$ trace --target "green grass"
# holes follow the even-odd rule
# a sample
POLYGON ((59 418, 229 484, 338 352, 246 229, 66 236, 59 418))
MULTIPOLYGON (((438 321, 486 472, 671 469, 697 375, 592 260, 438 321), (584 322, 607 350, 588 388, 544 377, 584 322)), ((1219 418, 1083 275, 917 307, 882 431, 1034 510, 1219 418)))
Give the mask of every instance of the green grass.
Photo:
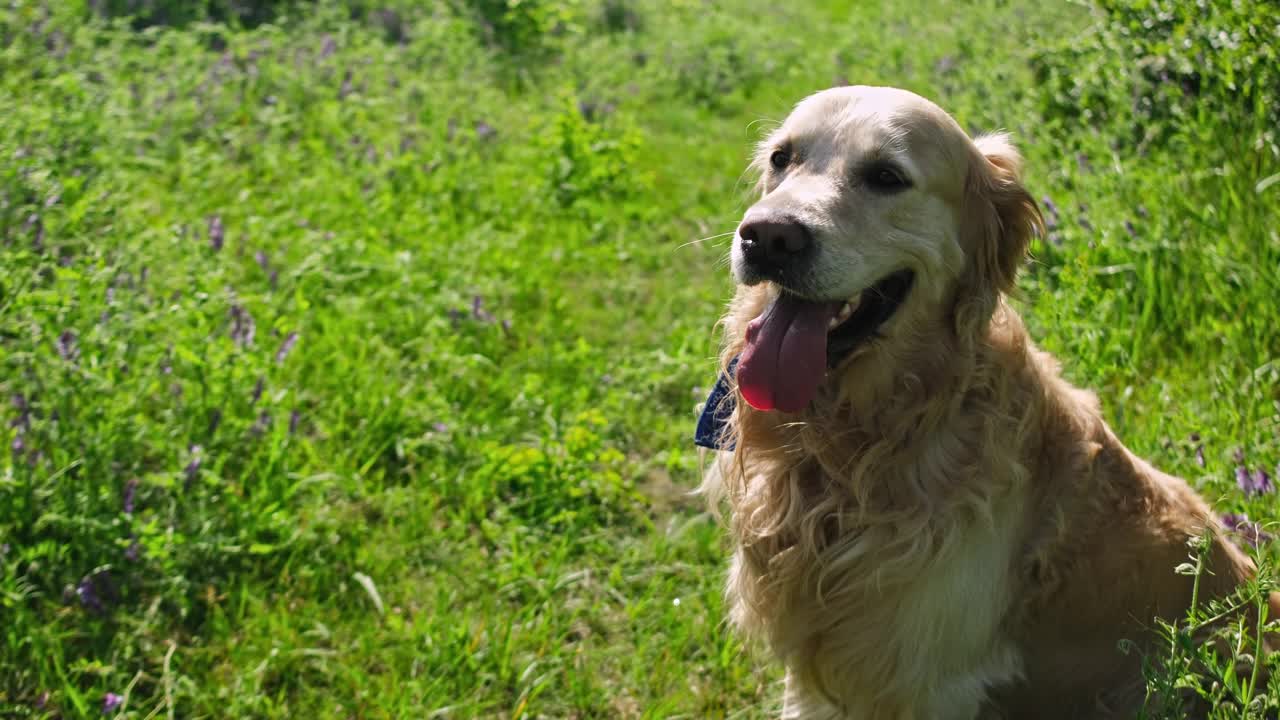
MULTIPOLYGON (((904 86, 933 98, 972 130, 1009 128, 1028 156, 1030 188, 1056 205, 1052 237, 1036 246, 1019 304, 1042 344, 1062 358, 1069 378, 1099 390, 1107 417, 1130 448, 1193 483, 1221 509, 1264 523, 1280 520, 1275 494, 1242 495, 1235 469, 1280 471, 1280 188, 1270 101, 1251 86, 1218 87, 1205 69, 1203 103, 1156 96, 1155 112, 1129 110, 1131 87, 1110 78, 1136 65, 1121 20, 1080 6, 997 0, 782 4, 760 1, 463 2, 266 4, 253 14, 175 12, 114 21, 97 13, 128 3, 5 3, 0 30, 0 396, 0 717, 100 717, 108 692, 123 697, 115 717, 736 717, 770 717, 779 698, 778 669, 722 622, 723 532, 693 496, 699 464, 690 441, 695 407, 714 378, 715 322, 732 288, 722 258, 751 186, 743 171, 752 143, 802 95, 844 81, 904 86)), ((1153 658, 1151 717, 1179 717, 1171 691, 1195 685, 1191 661, 1208 656, 1174 630, 1168 658, 1153 658)), ((1213 671, 1227 710, 1233 681, 1213 671)))

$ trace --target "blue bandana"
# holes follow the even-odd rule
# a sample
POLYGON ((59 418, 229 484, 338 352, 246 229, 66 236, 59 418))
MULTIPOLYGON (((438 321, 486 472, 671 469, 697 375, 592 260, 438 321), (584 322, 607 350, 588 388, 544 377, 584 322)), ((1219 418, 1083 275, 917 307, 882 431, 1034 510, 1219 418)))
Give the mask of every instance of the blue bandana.
POLYGON ((725 428, 735 408, 735 397, 731 389, 729 378, 736 370, 738 360, 736 357, 730 362, 727 373, 722 372, 710 393, 698 420, 694 436, 695 445, 714 450, 733 450, 733 444, 725 444, 725 428))

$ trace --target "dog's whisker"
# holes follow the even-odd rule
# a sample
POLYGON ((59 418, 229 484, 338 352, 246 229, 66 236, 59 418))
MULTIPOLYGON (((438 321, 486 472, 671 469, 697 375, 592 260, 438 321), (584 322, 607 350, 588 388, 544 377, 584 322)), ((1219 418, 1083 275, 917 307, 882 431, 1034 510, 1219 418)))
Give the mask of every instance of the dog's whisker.
POLYGON ((721 233, 690 241, 682 244, 675 249, 679 250, 689 246, 736 234, 736 230, 732 230, 721 233))

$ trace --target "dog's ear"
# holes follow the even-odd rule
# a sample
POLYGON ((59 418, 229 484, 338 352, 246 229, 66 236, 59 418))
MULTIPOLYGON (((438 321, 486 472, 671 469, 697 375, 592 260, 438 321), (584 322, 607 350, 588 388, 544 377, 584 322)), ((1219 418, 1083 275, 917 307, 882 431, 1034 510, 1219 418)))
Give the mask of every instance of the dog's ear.
POLYGON ((1034 199, 1021 183, 1022 158, 1005 133, 980 136, 974 143, 976 151, 970 161, 964 196, 964 246, 969 258, 967 269, 958 289, 956 313, 957 331, 971 337, 983 327, 990 318, 1000 295, 1013 289, 1018 271, 1024 260, 1032 237, 1043 229, 1043 218, 1034 199))

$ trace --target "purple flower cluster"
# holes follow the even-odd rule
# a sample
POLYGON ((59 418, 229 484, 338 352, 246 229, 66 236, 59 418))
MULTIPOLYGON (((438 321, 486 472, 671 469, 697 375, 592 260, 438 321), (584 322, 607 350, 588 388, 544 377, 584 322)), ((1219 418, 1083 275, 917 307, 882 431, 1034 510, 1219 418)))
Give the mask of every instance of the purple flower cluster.
POLYGON ((68 329, 63 331, 56 340, 56 348, 59 355, 63 360, 70 362, 75 362, 79 357, 79 349, 77 343, 78 337, 72 330, 68 329))
POLYGON ((83 607, 93 614, 100 615, 105 613, 115 593, 108 570, 98 570, 82 578, 74 589, 73 594, 83 607))
POLYGON ((477 295, 473 297, 472 306, 472 316, 484 323, 493 323, 496 319, 491 313, 483 308, 483 300, 481 296, 477 295))
POLYGON ((215 214, 210 217, 208 221, 208 238, 211 248, 216 252, 221 250, 224 244, 225 232, 223 222, 221 216, 215 214))
POLYGON ((1262 530, 1259 524, 1250 520, 1245 513, 1228 513, 1222 515, 1220 519, 1224 527, 1231 531, 1240 535, 1246 542, 1255 547, 1262 543, 1271 541, 1274 536, 1262 530))
POLYGON ((264 273, 267 273, 269 282, 270 289, 274 291, 278 286, 278 270, 272 268, 268 257, 262 249, 255 252, 255 260, 264 273))
POLYGON ((282 364, 285 359, 297 343, 299 336, 297 332, 293 331, 288 334, 275 354, 275 363, 282 364))
POLYGON ((1056 245, 1061 245, 1063 241, 1059 228, 1061 223, 1059 209, 1049 196, 1045 195, 1041 200, 1045 210, 1044 216, 1045 226, 1047 233, 1047 240, 1056 245))
POLYGON ((493 140, 498 134, 497 129, 489 123, 483 120, 475 122, 474 128, 477 138, 483 141, 493 140))
POLYGON ((203 448, 199 445, 193 445, 189 447, 190 459, 183 471, 184 481, 184 489, 189 490, 191 485, 198 476, 202 460, 203 448))
POLYGON ((1274 486, 1268 473, 1260 467, 1251 472, 1244 466, 1238 466, 1235 472, 1237 484, 1247 497, 1269 493, 1274 490, 1274 486))
POLYGON ((252 345, 256 331, 256 325, 252 317, 247 310, 238 304, 233 304, 230 309, 231 325, 230 335, 235 343, 240 346, 245 347, 252 345))
MULTIPOLYGON (((1246 458, 1243 448, 1237 448, 1233 453, 1233 460, 1236 464, 1235 477, 1237 485, 1244 493, 1246 497, 1250 497, 1270 493, 1275 489, 1269 474, 1260 465, 1251 471, 1246 463, 1246 458)), ((1277 465, 1277 474, 1280 474, 1280 465, 1277 465)))
POLYGON ((18 415, 8 424, 15 429, 15 436, 11 444, 11 449, 15 463, 25 458, 30 465, 34 466, 43 453, 28 446, 27 435, 31 431, 32 410, 25 395, 19 393, 12 396, 11 401, 18 415))
MULTIPOLYGON (((493 324, 498 321, 494 314, 485 308, 482 296, 476 294, 472 300, 470 312, 451 307, 447 312, 451 322, 456 328, 462 320, 468 317, 483 324, 493 324)), ((500 323, 501 328, 508 334, 511 330, 511 324, 509 320, 503 319, 500 323)))
POLYGON ((37 214, 33 213, 28 218, 26 222, 26 229, 30 233, 32 249, 36 254, 43 254, 44 250, 44 246, 43 242, 45 235, 45 231, 41 217, 37 214))
POLYGON ((16 428, 18 437, 20 437, 31 429, 31 409, 25 395, 19 393, 12 396, 11 401, 13 406, 17 412, 17 416, 10 422, 10 426, 16 428))
POLYGON ((264 434, 269 429, 271 422, 271 416, 266 410, 262 410, 259 414, 254 424, 250 429, 251 435, 258 437, 264 434))

